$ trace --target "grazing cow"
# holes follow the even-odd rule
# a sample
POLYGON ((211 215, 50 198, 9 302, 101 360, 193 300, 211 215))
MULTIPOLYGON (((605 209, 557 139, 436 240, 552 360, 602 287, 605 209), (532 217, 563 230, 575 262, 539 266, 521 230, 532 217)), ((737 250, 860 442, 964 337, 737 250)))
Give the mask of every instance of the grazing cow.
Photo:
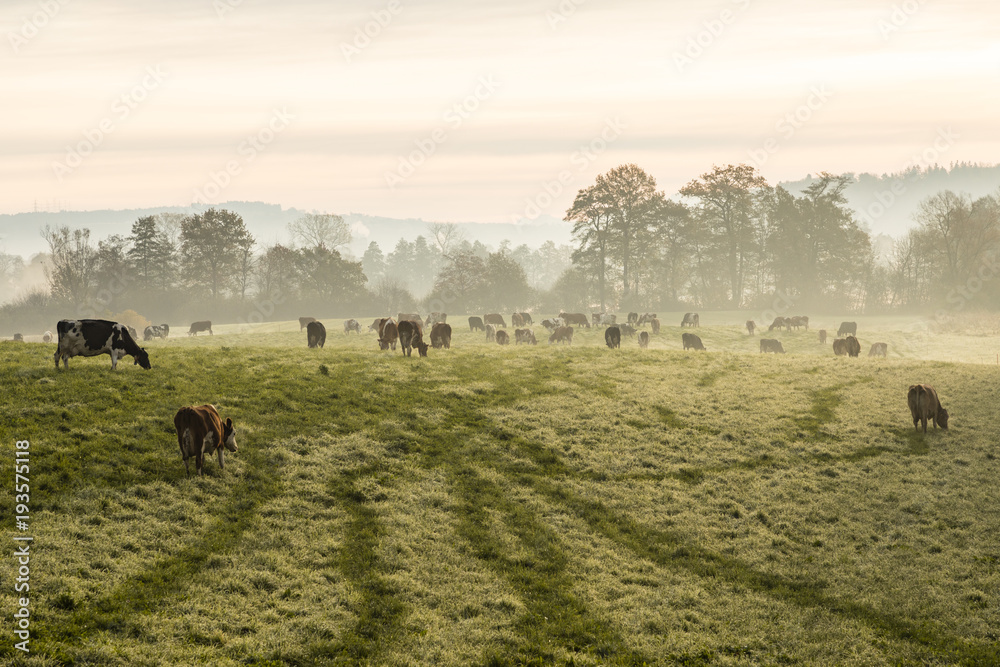
POLYGON ((612 349, 620 348, 621 342, 621 330, 616 326, 614 327, 607 327, 605 334, 605 340, 608 347, 612 349))
POLYGON ((598 326, 601 324, 604 313, 592 313, 591 321, 593 326, 598 326))
POLYGON ((430 334, 431 345, 436 349, 444 348, 450 349, 452 333, 452 329, 449 324, 442 322, 438 322, 433 325, 430 334))
POLYGON ((794 316, 790 318, 786 318, 786 327, 789 331, 793 328, 797 329, 804 326, 807 331, 808 329, 808 317, 802 316, 794 316))
POLYGON ((570 326, 561 326, 556 329, 549 338, 549 343, 565 342, 568 344, 572 344, 573 335, 575 330, 570 326))
POLYGON ((785 354, 782 343, 778 340, 774 339, 760 339, 760 353, 776 353, 785 354))
POLYGON ((686 333, 682 333, 682 339, 683 349, 686 350, 688 349, 703 350, 707 349, 703 345, 700 337, 694 334, 686 333))
POLYGON ((583 313, 560 313, 559 318, 564 321, 566 325, 572 325, 581 326, 586 328, 590 328, 590 322, 583 313))
POLYGON ((158 326, 154 325, 149 325, 144 329, 143 340, 146 341, 150 341, 155 337, 159 337, 159 331, 158 326))
POLYGON ((524 329, 519 329, 515 330, 515 344, 525 343, 526 344, 537 345, 537 341, 532 330, 526 328, 524 329))
POLYGON ((376 318, 373 322, 368 329, 369 332, 378 332, 381 324, 386 318, 376 318))
POLYGON ((344 331, 345 335, 353 331, 360 335, 361 331, 361 325, 357 320, 352 318, 345 321, 344 324, 344 331))
POLYGON ((207 331, 213 336, 212 325, 211 321, 198 321, 191 324, 188 334, 189 336, 196 335, 200 332, 207 331))
POLYGON ((927 433, 927 421, 931 420, 935 428, 940 427, 947 431, 949 416, 948 411, 942 407, 935 389, 931 386, 923 384, 909 386, 907 398, 908 405, 910 409, 915 429, 919 432, 918 421, 922 424, 924 433, 927 433))
POLYGON ((19 333, 15 333, 13 337, 13 341, 18 342, 24 342, 23 334, 19 333))
POLYGON ((299 317, 298 320, 300 324, 300 331, 306 327, 310 322, 315 322, 317 318, 309 317, 299 317))
POLYGON ((838 330, 837 335, 838 337, 847 334, 854 336, 856 336, 857 332, 857 326, 856 322, 842 322, 838 330))
POLYGON ((506 324, 504 318, 499 314, 497 313, 485 314, 483 320, 486 325, 493 325, 496 327, 501 327, 506 328, 506 324))
POLYGON ((832 344, 835 355, 840 356, 845 356, 848 354, 848 350, 847 343, 846 339, 838 339, 833 340, 832 344))
POLYGON ((651 322, 652 331, 655 335, 660 333, 661 324, 659 319, 653 319, 651 322))
POLYGON ((125 325, 105 320, 83 319, 85 320, 62 320, 57 323, 58 347, 53 359, 58 370, 60 358, 68 369, 68 359, 75 356, 89 357, 104 354, 110 354, 112 363, 112 370, 116 368, 117 361, 127 355, 134 357, 134 363, 147 370, 151 368, 148 355, 145 350, 139 347, 130 335, 125 325))
POLYGON ((643 331, 639 333, 638 340, 639 347, 642 349, 648 348, 650 337, 648 332, 643 331))
POLYGON ((786 326, 786 318, 780 316, 776 317, 768 328, 768 332, 772 331, 776 328, 780 329, 786 326))
POLYGON ((827 332, 825 329, 821 329, 820 331, 819 329, 819 340, 820 344, 825 344, 827 339, 827 332))
POLYGON ((541 323, 550 333, 555 331, 555 330, 560 327, 565 325, 559 318, 552 318, 550 319, 543 319, 541 323))
POLYGON ((485 328, 485 334, 487 342, 495 342, 496 338, 497 331, 497 327, 492 324, 487 324, 485 328))
POLYGON ((500 330, 496 332, 496 342, 500 345, 505 345, 509 344, 509 337, 508 333, 504 330, 500 330))
POLYGON ((315 320, 307 324, 307 342, 309 348, 324 348, 326 337, 326 331, 325 326, 320 322, 315 320))
POLYGON ((637 332, 635 328, 631 325, 627 324, 617 325, 623 337, 624 336, 635 338, 637 332))
POLYGON ((681 327, 700 327, 700 319, 698 313, 685 313, 682 319, 681 327))
POLYGON ((511 315, 512 319, 511 326, 514 327, 519 328, 524 326, 524 322, 523 317, 520 312, 516 312, 511 315))
POLYGON ((413 313, 408 314, 406 313, 398 313, 396 321, 400 323, 407 320, 420 322, 422 324, 423 320, 419 314, 413 313))
POLYGON ((756 323, 752 320, 747 320, 745 326, 748 331, 749 335, 753 336, 755 335, 756 323))
POLYGON ((164 323, 159 325, 159 327, 161 334, 161 338, 165 339, 168 337, 170 328, 168 324, 164 323))
POLYGON ((397 325, 391 318, 385 318, 380 328, 378 342, 381 350, 395 350, 397 341, 399 337, 397 325))
POLYGON ((850 357, 858 357, 861 350, 861 346, 859 341, 853 336, 848 336, 845 340, 847 345, 847 352, 850 357))
POLYGON ((180 449, 188 477, 190 473, 188 459, 194 456, 196 463, 196 471, 199 476, 203 476, 203 465, 206 454, 209 458, 217 450, 220 469, 224 469, 224 449, 235 453, 238 449, 235 439, 234 425, 229 417, 224 425, 214 405, 203 405, 201 406, 182 407, 176 414, 174 421, 180 449))
POLYGON ((530 313, 524 312, 520 313, 524 326, 528 326, 533 325, 533 320, 530 313))
POLYGON ((485 327, 482 318, 476 316, 468 317, 468 320, 471 332, 478 330, 485 331, 485 327))
POLYGON ((648 312, 643 314, 639 317, 635 326, 639 327, 647 323, 651 323, 655 319, 657 318, 657 314, 648 312))
POLYGON ((884 358, 887 357, 887 344, 883 342, 877 342, 872 344, 871 349, 870 347, 869 357, 874 357, 879 356, 884 358))
POLYGON ((603 327, 616 326, 617 324, 617 318, 615 314, 602 314, 599 319, 595 326, 605 326, 603 327))
POLYGON ((422 333, 420 322, 413 320, 406 320, 398 323, 397 327, 402 353, 406 356, 411 356, 412 348, 417 347, 420 356, 426 357, 428 346, 422 339, 422 333))
POLYGON ((447 314, 440 312, 432 312, 428 317, 425 322, 425 327, 432 329, 435 324, 440 323, 445 323, 447 318, 447 314))
MULTIPOLYGON (((43 335, 42 339, 44 343, 50 343, 52 340, 52 335, 51 331, 46 331, 43 335)), ((131 334, 134 340, 137 337, 133 328, 129 327, 128 328, 130 332, 130 336, 131 334)))
POLYGON ((639 316, 638 312, 629 312, 627 316, 627 324, 634 325, 637 323, 639 316))

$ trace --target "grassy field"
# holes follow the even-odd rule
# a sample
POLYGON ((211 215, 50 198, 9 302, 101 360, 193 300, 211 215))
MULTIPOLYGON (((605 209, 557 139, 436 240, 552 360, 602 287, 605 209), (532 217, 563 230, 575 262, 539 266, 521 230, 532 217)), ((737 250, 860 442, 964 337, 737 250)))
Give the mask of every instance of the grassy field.
MULTIPOLYGON (((812 331, 779 334, 788 355, 760 355, 739 314, 701 314, 706 352, 682 352, 678 326, 665 326, 647 351, 626 338, 620 351, 603 347, 603 331, 580 331, 573 346, 497 347, 453 320, 454 346, 422 358, 378 351, 372 334, 344 336, 339 321, 328 321, 327 348, 309 351, 296 323, 269 324, 239 333, 237 327, 216 327, 216 335, 148 342, 152 371, 127 363, 111 373, 109 357, 71 359, 69 371, 53 369, 54 344, 0 342, 0 432, 6 457, 2 506, 13 536, 14 440, 31 439, 31 655, 22 657, 5 629, 0 660, 23 665, 504 665, 508 664, 853 665, 1000 665, 1000 466, 997 459, 998 339, 981 331, 937 333, 901 319, 858 318, 862 358, 835 358, 812 331), (171 419, 179 406, 211 402, 236 423, 239 452, 228 454, 225 472, 211 458, 204 479, 186 478, 171 419), (905 402, 908 385, 933 383, 951 414, 950 430, 915 434, 905 402), (889 343, 888 360, 865 357, 875 340, 889 343)), ((4 618, 16 611, 10 537, 0 569, 4 618)))

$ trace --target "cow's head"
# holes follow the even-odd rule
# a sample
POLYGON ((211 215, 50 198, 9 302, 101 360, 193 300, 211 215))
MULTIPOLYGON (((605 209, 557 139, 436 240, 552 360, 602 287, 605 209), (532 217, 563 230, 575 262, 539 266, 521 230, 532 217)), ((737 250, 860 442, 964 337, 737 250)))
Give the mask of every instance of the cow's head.
POLYGON ((231 418, 227 418, 226 422, 224 426, 223 443, 226 449, 232 452, 238 451, 237 444, 235 440, 235 431, 231 418))
POLYGON ((389 341, 385 339, 379 338, 377 341, 381 350, 388 350, 389 348, 389 341))
POLYGON ((948 423, 949 415, 947 410, 939 406, 938 411, 936 417, 936 424, 940 426, 947 431, 948 428, 948 423))
POLYGON ((423 357, 427 357, 428 345, 421 340, 413 341, 413 347, 417 348, 419 352, 419 356, 423 357))
POLYGON ((138 352, 133 355, 134 359, 134 365, 140 365, 143 369, 150 370, 151 366, 148 355, 144 348, 139 348, 138 352))

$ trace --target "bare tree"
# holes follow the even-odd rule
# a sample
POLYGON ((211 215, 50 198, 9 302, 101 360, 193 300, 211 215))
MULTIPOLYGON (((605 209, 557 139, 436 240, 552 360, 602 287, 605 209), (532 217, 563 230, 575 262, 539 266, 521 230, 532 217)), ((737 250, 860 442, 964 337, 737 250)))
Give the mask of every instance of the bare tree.
POLYGON ((429 223, 428 228, 432 241, 442 256, 447 259, 451 260, 454 253, 461 244, 464 239, 464 235, 460 228, 454 223, 429 223))
POLYGON ((309 213, 289 223, 288 228, 294 242, 298 243, 306 247, 316 248, 322 246, 330 250, 345 248, 351 243, 351 230, 341 216, 332 214, 317 214, 309 213))

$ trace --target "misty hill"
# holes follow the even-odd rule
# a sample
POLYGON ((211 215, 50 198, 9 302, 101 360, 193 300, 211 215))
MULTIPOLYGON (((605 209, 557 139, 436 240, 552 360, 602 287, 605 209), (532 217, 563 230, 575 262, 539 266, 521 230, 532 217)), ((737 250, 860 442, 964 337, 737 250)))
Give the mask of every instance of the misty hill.
MULTIPOLYGON (((161 213, 198 214, 211 207, 199 205, 185 207, 156 207, 141 209, 85 211, 37 212, 0 215, 0 253, 17 254, 26 257, 38 252, 47 251, 47 247, 39 231, 47 225, 90 229, 92 242, 114 234, 128 235, 136 219, 161 213)), ((514 247, 525 244, 535 249, 550 239, 558 245, 570 243, 570 225, 550 217, 528 223, 456 223, 468 241, 478 241, 495 248, 505 239, 510 240, 514 247)), ((349 251, 359 258, 371 241, 376 241, 385 253, 390 252, 401 237, 411 241, 420 235, 428 236, 428 222, 420 219, 394 219, 351 213, 341 215, 351 225, 353 240, 349 251)), ((270 245, 276 242, 289 243, 287 224, 309 211, 260 202, 237 202, 220 203, 214 206, 238 213, 260 245, 270 245)))
MULTIPOLYGON (((857 212, 859 220, 866 225, 873 235, 884 234, 899 238, 915 225, 913 216, 922 201, 945 190, 968 194, 975 198, 997 193, 1000 188, 1000 165, 985 165, 955 164, 949 169, 936 166, 923 171, 915 168, 899 173, 877 175, 868 173, 850 174, 856 181, 845 190, 845 195, 850 206, 857 212)), ((810 176, 798 181, 780 183, 790 192, 797 194, 819 179, 810 176)))

